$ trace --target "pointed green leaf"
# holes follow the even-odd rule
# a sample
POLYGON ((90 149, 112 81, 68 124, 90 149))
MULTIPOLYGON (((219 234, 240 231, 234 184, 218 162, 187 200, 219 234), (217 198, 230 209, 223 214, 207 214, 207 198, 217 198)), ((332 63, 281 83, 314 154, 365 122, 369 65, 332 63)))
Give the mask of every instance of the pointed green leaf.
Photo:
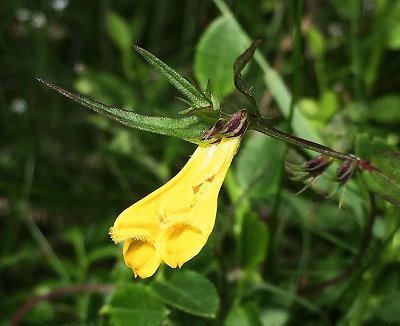
POLYGON ((38 78, 39 81, 63 95, 92 110, 98 113, 106 116, 122 124, 132 128, 165 135, 172 136, 194 141, 201 138, 203 134, 208 128, 208 126, 198 118, 194 116, 186 117, 177 119, 165 117, 146 116, 129 111, 109 106, 83 96, 69 92, 61 88, 42 79, 38 78))
POLYGON ((201 316, 214 318, 219 308, 219 298, 216 290, 213 284, 203 276, 193 271, 180 271, 178 269, 170 280, 156 281, 152 286, 156 292, 164 302, 184 311, 188 313, 201 316))
POLYGON ((166 316, 168 312, 164 305, 160 302, 152 289, 141 284, 123 284, 117 288, 109 303, 102 308, 101 313, 110 316, 111 325, 117 326, 122 325, 136 325, 147 326, 160 325, 162 321, 166 316))
POLYGON ((180 75, 172 68, 149 52, 137 46, 134 46, 135 50, 153 67, 159 71, 175 88, 185 96, 186 96, 191 103, 193 108, 201 108, 212 107, 212 103, 211 99, 208 99, 206 95, 199 90, 191 83, 180 75))
POLYGON ((236 59, 233 66, 234 74, 234 84, 238 91, 245 95, 248 100, 252 105, 252 111, 255 115, 259 115, 259 111, 257 103, 255 97, 251 93, 250 88, 244 86, 242 77, 241 72, 245 67, 252 59, 256 50, 259 46, 261 44, 261 40, 256 40, 236 59))

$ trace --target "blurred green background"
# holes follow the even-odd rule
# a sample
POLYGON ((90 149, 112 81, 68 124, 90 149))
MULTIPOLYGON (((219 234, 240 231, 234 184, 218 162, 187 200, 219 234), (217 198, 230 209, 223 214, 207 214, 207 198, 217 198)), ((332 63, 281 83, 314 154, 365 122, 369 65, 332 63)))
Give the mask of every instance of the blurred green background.
MULTIPOLYGON (((277 73, 277 79, 264 67, 252 62, 244 74, 264 114, 283 120, 288 113, 289 94, 277 92, 285 81, 297 104, 291 125, 296 135, 317 141, 343 152, 367 153, 372 140, 393 151, 400 151, 400 0, 326 1, 253 0, 247 1, 166 0, 154 1, 75 1, 71 0, 33 1, 15 0, 0 3, 0 223, 1 252, 0 269, 0 324, 6 325, 22 316, 20 325, 187 325, 398 325, 400 321, 400 256, 399 209, 377 198, 374 225, 369 227, 370 201, 362 179, 355 178, 334 196, 326 198, 336 186, 331 180, 335 169, 299 196, 294 195, 304 185, 291 181, 284 169, 284 160, 301 162, 299 154, 280 142, 252 132, 246 135, 221 192, 215 230, 203 251, 180 270, 162 269, 150 280, 136 280, 123 262, 121 250, 110 241, 108 231, 119 212, 163 184, 183 166, 195 146, 184 141, 129 129, 87 110, 46 88, 34 79, 39 77, 107 104, 131 109, 146 115, 174 116, 187 107, 175 98, 180 95, 132 49, 132 44, 140 45, 203 87, 210 76, 214 84, 214 94, 226 112, 233 112, 247 106, 242 96, 233 90, 232 61, 256 38, 264 39, 259 53, 277 73), (339 275, 350 267, 341 279, 307 292, 310 287, 339 275), (357 257, 363 237, 370 247, 357 257), (28 299, 33 300, 32 309, 20 310, 28 299), (338 201, 342 193, 343 208, 338 209, 338 201), (49 295, 48 300, 35 300, 41 295, 49 295)), ((287 123, 276 126, 285 130, 287 123)))

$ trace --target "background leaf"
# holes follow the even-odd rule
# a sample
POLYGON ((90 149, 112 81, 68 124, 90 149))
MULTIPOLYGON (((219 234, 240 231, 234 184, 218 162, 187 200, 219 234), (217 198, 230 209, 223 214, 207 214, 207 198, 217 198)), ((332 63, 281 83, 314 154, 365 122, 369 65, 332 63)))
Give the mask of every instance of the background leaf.
POLYGON ((241 235, 242 236, 241 245, 241 266, 245 269, 249 271, 255 270, 258 266, 265 258, 267 250, 268 236, 268 231, 267 227, 257 216, 250 214, 246 214, 243 219, 241 235))
POLYGON ((115 13, 111 12, 107 17, 107 21, 108 29, 110 35, 115 43, 121 51, 126 51, 127 49, 132 47, 133 38, 131 28, 123 18, 115 13))
POLYGON ((118 286, 116 291, 112 296, 110 302, 102 308, 102 312, 110 317, 111 324, 117 326, 129 325, 133 323, 137 325, 148 326, 160 325, 162 320, 166 317, 167 311, 163 304, 158 299, 150 287, 147 287, 141 284, 125 284, 118 286))
POLYGON ((275 192, 279 182, 279 174, 277 173, 279 166, 276 162, 281 157, 283 157, 284 149, 284 144, 274 139, 257 134, 253 134, 253 137, 248 137, 241 147, 236 159, 236 176, 238 184, 246 196, 259 199, 264 198, 275 192))
POLYGON ((400 121, 400 96, 396 95, 388 95, 379 98, 372 102, 368 110, 368 118, 372 121, 384 124, 394 124, 398 125, 400 121))
POLYGON ((234 307, 229 313, 226 320, 225 325, 226 326, 252 326, 251 321, 250 321, 244 308, 240 307, 234 307))
POLYGON ((233 64, 236 59, 250 44, 242 37, 239 29, 232 19, 225 17, 220 17, 211 23, 201 37, 197 46, 194 64, 194 73, 201 86, 205 88, 209 79, 211 79, 212 85, 212 94, 218 98, 228 95, 234 90, 233 75, 233 64))
POLYGON ((394 205, 400 207, 400 152, 396 152, 396 148, 388 143, 389 142, 385 139, 377 137, 372 137, 366 134, 361 134, 357 136, 355 144, 355 154, 372 166, 371 169, 362 170, 362 176, 367 186, 368 190, 385 199, 394 205))
POLYGON ((378 155, 385 152, 395 152, 396 148, 388 143, 387 139, 384 139, 380 137, 373 137, 367 134, 363 133, 364 134, 358 134, 355 141, 355 154, 359 157, 364 160, 369 160, 373 157, 378 154, 378 155))
POLYGON ((391 7, 387 17, 386 32, 387 32, 386 43, 389 48, 394 49, 399 49, 400 47, 400 2, 396 1, 394 1, 390 7, 391 7))
POLYGON ((400 207, 400 153, 395 153, 387 152, 385 153, 377 154, 370 158, 370 164, 378 170, 366 170, 362 172, 363 177, 367 185, 369 190, 380 196, 390 202, 395 206, 400 207))
POLYGON ((200 316, 214 318, 219 308, 219 298, 213 284, 203 276, 193 271, 186 270, 182 271, 177 270, 169 280, 162 281, 158 280, 151 285, 155 291, 160 297, 162 301, 188 313, 200 316))
MULTIPOLYGON (((260 52, 255 54, 255 61, 257 62, 263 73, 264 83, 271 93, 278 105, 282 113, 285 117, 289 116, 291 106, 292 96, 285 83, 284 79, 271 66, 260 52)), ((312 125, 304 116, 296 105, 292 108, 294 112, 292 120, 292 127, 297 135, 306 139, 323 144, 323 140, 317 131, 312 125)), ((239 24, 226 4, 220 0, 213 0, 225 18, 231 20, 236 27, 237 34, 236 37, 240 40, 248 45, 251 43, 251 39, 239 24)))

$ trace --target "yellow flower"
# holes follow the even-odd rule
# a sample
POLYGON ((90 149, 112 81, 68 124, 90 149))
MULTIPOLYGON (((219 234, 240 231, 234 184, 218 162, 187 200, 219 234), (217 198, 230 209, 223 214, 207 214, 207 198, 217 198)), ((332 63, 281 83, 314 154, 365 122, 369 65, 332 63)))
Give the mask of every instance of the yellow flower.
POLYGON ((198 254, 206 242, 214 226, 217 208, 217 198, 225 176, 238 147, 240 140, 240 136, 230 138, 223 138, 217 143, 209 145, 199 145, 187 163, 177 175, 164 185, 128 208, 119 215, 110 231, 110 235, 116 244, 124 240, 123 253, 126 265, 132 269, 135 275, 144 278, 152 276, 163 261, 172 268, 180 267, 186 262, 198 254))

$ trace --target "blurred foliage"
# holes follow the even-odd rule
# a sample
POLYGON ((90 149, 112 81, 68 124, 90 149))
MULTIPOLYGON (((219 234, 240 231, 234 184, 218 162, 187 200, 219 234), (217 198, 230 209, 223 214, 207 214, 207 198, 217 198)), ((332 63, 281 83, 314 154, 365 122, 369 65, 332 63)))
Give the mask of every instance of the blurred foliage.
MULTIPOLYGON (((162 184, 181 168, 195 146, 181 140, 132 130, 86 110, 46 89, 34 79, 38 76, 107 104, 131 109, 142 114, 176 117, 185 105, 174 99, 179 94, 132 49, 134 43, 153 53, 184 76, 194 79, 203 87, 212 77, 214 97, 226 112, 234 112, 249 105, 242 95, 234 91, 232 66, 234 58, 249 45, 249 39, 263 38, 259 54, 245 71, 245 79, 265 115, 272 117, 290 116, 290 92, 297 102, 291 124, 296 135, 315 140, 343 152, 353 152, 365 159, 373 158, 379 150, 399 152, 400 108, 399 92, 400 80, 400 0, 305 1, 300 11, 301 2, 284 0, 223 1, 104 1, 82 2, 59 0, 37 2, 18 0, 0 3, 0 61, 0 213, 1 229, 0 290, 1 326, 9 323, 28 299, 34 302, 21 321, 21 325, 90 324, 126 325, 134 320, 143 325, 225 324, 232 325, 398 325, 400 321, 398 302, 400 294, 400 253, 399 209, 378 197, 374 208, 375 222, 367 239, 369 246, 356 265, 351 265, 368 230, 371 206, 365 185, 372 182, 380 192, 386 183, 357 176, 341 189, 343 207, 338 209, 339 196, 329 196, 333 185, 327 178, 318 180, 313 187, 298 196, 294 195, 303 185, 291 181, 283 171, 284 160, 302 160, 298 152, 286 149, 283 143, 252 132, 245 137, 221 193, 216 227, 203 251, 180 270, 162 269, 150 280, 135 280, 107 233, 118 213, 162 184), (352 270, 342 279, 313 292, 307 290, 346 271, 350 265, 352 270), (300 21, 302 33, 294 33, 300 21)), ((399 157, 391 154, 389 160, 379 163, 389 172, 399 157)))

